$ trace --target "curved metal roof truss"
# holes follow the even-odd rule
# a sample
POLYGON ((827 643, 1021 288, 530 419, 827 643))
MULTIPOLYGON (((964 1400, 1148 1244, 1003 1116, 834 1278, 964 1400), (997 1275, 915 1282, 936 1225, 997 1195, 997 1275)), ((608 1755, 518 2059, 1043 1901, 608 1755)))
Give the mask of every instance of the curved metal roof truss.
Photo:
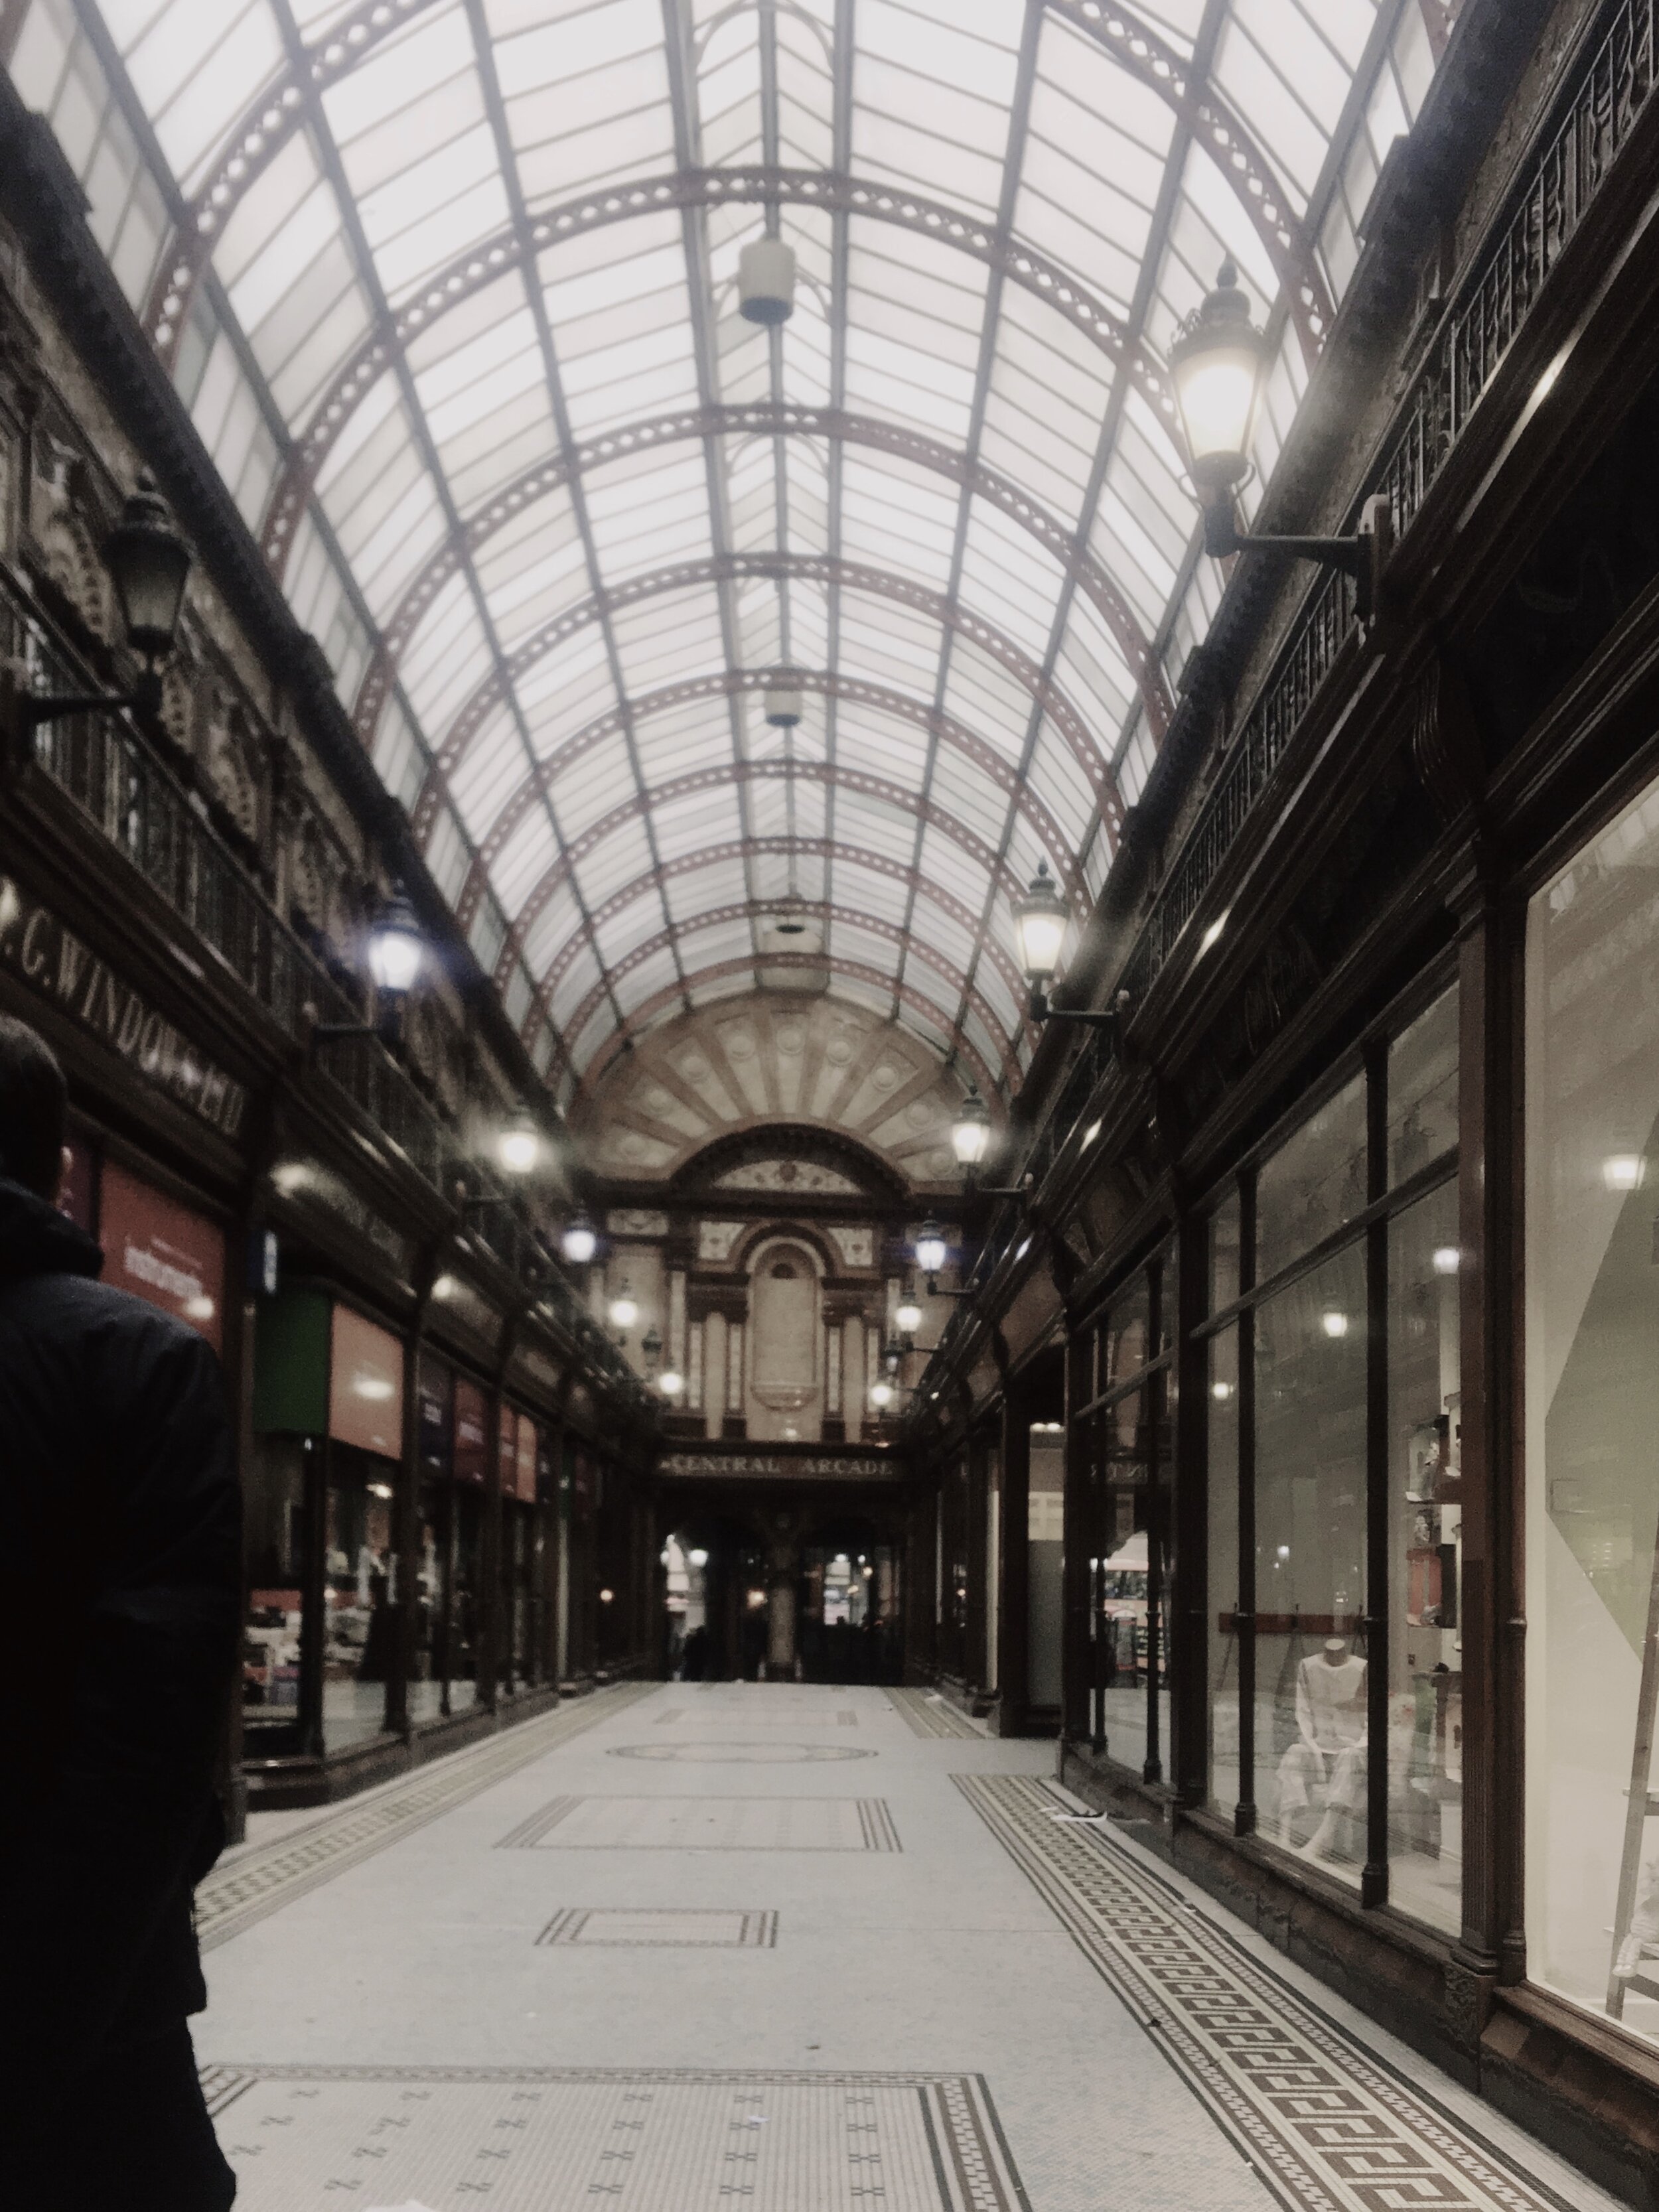
POLYGON ((299 617, 317 632, 356 724, 538 1061, 566 1093, 592 1081, 628 1036, 678 1007, 796 975, 906 1023, 988 1084, 1012 1086, 1033 1041, 1007 940, 1009 899, 1046 859, 1082 922, 1169 721, 1176 678, 1218 594, 1200 550, 1165 360, 1174 334, 1228 252, 1279 349, 1258 426, 1257 476, 1266 482, 1349 274, 1369 177, 1419 104, 1444 38, 1435 0, 18 0, 6 60, 86 179, 94 228, 299 617), (793 313, 768 328, 738 313, 739 253, 769 234, 794 250, 793 313), (766 698, 786 666, 805 701, 799 724, 773 725, 766 698), (792 952, 771 927, 786 899, 813 937, 792 952), (108 94, 89 135, 86 86, 108 94))

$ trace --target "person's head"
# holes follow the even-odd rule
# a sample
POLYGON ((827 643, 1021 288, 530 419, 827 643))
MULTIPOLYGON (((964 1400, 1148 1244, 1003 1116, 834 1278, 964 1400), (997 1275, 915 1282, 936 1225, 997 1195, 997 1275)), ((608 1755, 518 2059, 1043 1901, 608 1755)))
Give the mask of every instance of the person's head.
POLYGON ((0 1014, 0 1173, 46 1199, 56 1198, 63 1172, 67 1122, 67 1086, 57 1059, 36 1030, 20 1020, 0 1014))

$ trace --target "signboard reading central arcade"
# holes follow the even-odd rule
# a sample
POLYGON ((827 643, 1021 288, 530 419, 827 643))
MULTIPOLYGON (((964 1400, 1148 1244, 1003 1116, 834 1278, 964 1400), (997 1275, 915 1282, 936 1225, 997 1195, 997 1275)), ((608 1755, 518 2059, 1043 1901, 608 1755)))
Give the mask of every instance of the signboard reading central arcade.
POLYGON ((715 1451, 677 1450, 665 1453, 657 1465, 659 1473, 665 1478, 699 1479, 722 1478, 890 1481, 901 1479, 903 1466, 893 1457, 860 1454, 810 1453, 800 1455, 738 1449, 715 1451))

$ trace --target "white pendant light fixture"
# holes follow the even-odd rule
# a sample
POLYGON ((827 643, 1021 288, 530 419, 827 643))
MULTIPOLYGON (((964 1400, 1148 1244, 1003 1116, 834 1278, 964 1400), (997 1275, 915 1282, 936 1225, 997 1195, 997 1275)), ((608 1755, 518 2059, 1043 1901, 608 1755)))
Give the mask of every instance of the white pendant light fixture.
POLYGON ((740 313, 749 321, 767 327, 779 326, 793 315, 797 264, 793 249, 779 237, 762 236, 744 245, 739 254, 738 286, 740 313))

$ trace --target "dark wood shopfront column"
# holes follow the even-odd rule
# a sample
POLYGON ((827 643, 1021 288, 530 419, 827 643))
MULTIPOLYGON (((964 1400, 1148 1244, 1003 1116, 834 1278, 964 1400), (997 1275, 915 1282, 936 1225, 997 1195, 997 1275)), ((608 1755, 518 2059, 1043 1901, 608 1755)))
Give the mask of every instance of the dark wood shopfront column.
POLYGON ((1173 1577, 1169 1602, 1172 1743, 1168 1748, 1168 1770, 1179 1805, 1202 1807, 1208 1795, 1208 1430, 1209 1385, 1208 1346, 1194 1335, 1208 1306, 1209 1223, 1204 1215, 1187 1212, 1180 1223, 1175 1328, 1175 1371, 1177 1382, 1171 1467, 1173 1577))
POLYGON ((1451 1974, 1462 1975, 1467 2031, 1478 2033, 1492 1978, 1518 1984, 1525 1975, 1523 1907, 1524 1487, 1516 1395, 1522 1370, 1519 1334, 1525 1320, 1518 1291, 1522 1191, 1521 1124, 1523 1085, 1519 1017, 1525 929, 1522 910, 1473 885, 1460 913, 1459 1236, 1461 1255, 1463 1787, 1463 1928, 1451 1974))
POLYGON ((1029 1613, 1030 1395, 1023 1379, 1011 1376, 1005 1386, 1002 1412, 1002 1476, 1000 1530, 1000 1580, 997 1674, 1000 1695, 997 1713, 998 1734, 1007 1736, 1021 1734, 1029 1698, 1029 1613))
POLYGON ((1090 1633, 1092 1573, 1090 1562, 1098 1547, 1098 1417, 1083 1411, 1097 1396, 1096 1355, 1100 1333, 1097 1328, 1072 1326, 1068 1331, 1065 1355, 1065 1449, 1063 1501, 1061 1739, 1076 1742, 1089 1737, 1092 1656, 1090 1633))
POLYGON ((968 1444, 966 1510, 968 1515, 965 1549, 968 1590, 965 1638, 966 1688, 971 1700, 983 1698, 994 1677, 994 1655, 988 1648, 988 1632, 991 1612, 987 1585, 988 1551, 987 1521, 988 1486, 988 1442, 982 1429, 971 1432, 968 1444))

